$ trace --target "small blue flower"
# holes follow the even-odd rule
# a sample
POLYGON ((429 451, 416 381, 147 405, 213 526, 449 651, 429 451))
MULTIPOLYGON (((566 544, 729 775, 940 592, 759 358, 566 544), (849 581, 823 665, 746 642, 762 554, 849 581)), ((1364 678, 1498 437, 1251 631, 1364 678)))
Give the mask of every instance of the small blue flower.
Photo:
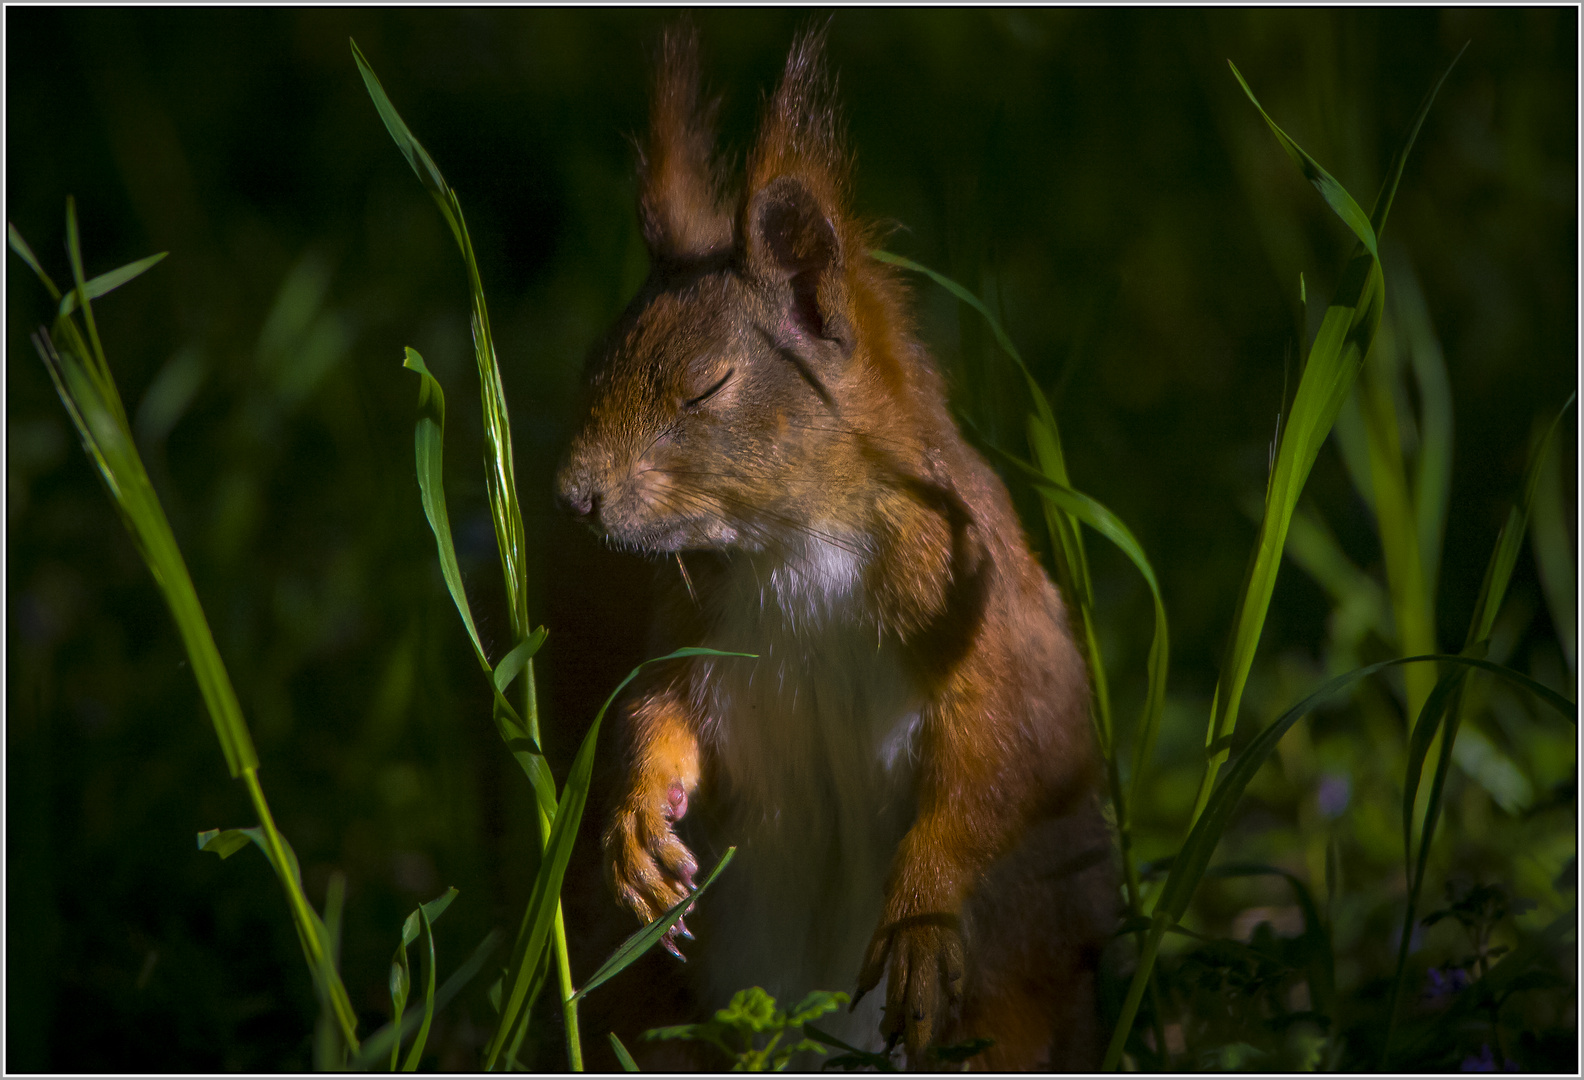
POLYGON ((1425 1000, 1435 1004, 1445 1003, 1468 986, 1471 982, 1464 968, 1452 967, 1444 970, 1431 967, 1426 973, 1426 984, 1422 995, 1425 1000))
POLYGON ((1483 1044, 1479 1055, 1471 1055, 1464 1060, 1461 1066, 1461 1071, 1468 1072, 1493 1072, 1497 1070, 1492 1051, 1489 1044, 1483 1044))
POLYGON ((1323 817, 1330 819, 1340 816, 1346 809, 1350 801, 1351 783, 1347 774, 1323 774, 1319 784, 1316 798, 1319 811, 1323 817))

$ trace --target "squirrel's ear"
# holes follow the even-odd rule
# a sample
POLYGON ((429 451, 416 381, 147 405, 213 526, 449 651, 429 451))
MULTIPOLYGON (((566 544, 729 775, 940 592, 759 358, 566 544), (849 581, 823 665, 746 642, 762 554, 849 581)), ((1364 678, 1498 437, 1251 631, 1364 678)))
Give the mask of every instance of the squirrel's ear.
POLYGON ((664 33, 658 58, 648 138, 640 152, 640 222, 651 256, 660 261, 690 260, 729 250, 733 243, 731 217, 720 205, 720 175, 713 157, 713 120, 717 102, 700 103, 697 32, 690 24, 673 26, 664 33))
POLYGON ((834 103, 834 89, 823 64, 824 30, 818 27, 802 34, 792 48, 782 80, 767 104, 757 141, 749 158, 741 227, 744 265, 754 279, 772 285, 790 285, 794 317, 803 330, 818 337, 846 341, 846 267, 850 230, 843 226, 843 206, 848 166, 834 103))
POLYGON ((789 289, 790 311, 800 330, 820 338, 842 338, 843 256, 838 231, 808 186, 796 176, 781 176, 754 193, 747 206, 744 245, 745 260, 751 276, 764 284, 789 289))

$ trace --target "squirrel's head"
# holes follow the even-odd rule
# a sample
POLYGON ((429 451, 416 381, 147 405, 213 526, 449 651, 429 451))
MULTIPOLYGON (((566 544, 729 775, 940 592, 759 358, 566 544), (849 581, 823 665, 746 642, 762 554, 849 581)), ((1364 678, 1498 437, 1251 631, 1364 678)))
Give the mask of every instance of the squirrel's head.
POLYGON ((564 505, 615 544, 646 552, 736 548, 763 550, 816 531, 836 515, 857 463, 843 402, 870 396, 863 392, 861 285, 856 264, 865 260, 862 232, 843 210, 847 167, 823 64, 821 32, 806 32, 793 47, 780 85, 769 101, 738 195, 730 197, 713 149, 712 107, 699 101, 696 35, 683 27, 666 34, 661 48, 649 134, 641 152, 639 210, 652 269, 642 288, 591 358, 586 377, 588 411, 557 476, 557 494, 564 505))

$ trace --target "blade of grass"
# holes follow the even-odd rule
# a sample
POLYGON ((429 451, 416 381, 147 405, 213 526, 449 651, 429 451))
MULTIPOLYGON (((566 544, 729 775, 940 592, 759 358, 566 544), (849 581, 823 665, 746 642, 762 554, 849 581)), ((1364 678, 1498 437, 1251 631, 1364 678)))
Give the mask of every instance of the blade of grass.
MULTIPOLYGON (((315 1066, 317 1071, 339 1071, 345 1069, 348 1049, 345 1043, 338 1038, 337 1024, 331 1003, 327 996, 321 993, 321 1009, 316 1028, 314 1047, 315 1066)), ((336 870, 330 874, 327 888, 324 919, 325 934, 332 965, 339 969, 346 888, 346 878, 343 872, 336 870)))
MULTIPOLYGON (((533 970, 546 943, 553 915, 559 911, 557 898, 586 801, 592 773, 593 754, 604 715, 620 693, 648 665, 691 656, 752 656, 699 648, 684 648, 646 662, 631 670, 599 709, 575 756, 556 813, 542 863, 535 881, 503 987, 500 1023, 485 1052, 484 1070, 492 1072, 515 1026, 529 988, 533 970)), ((570 1007, 576 1008, 576 999, 570 993, 564 997, 570 1007)))
MULTIPOLYGON (((440 1012, 477 976, 502 940, 501 932, 493 929, 473 951, 468 960, 441 985, 435 996, 435 1011, 440 1012)), ((385 1058, 393 1045, 398 1046, 419 1023, 419 1015, 415 1012, 404 1016, 402 1020, 385 1025, 365 1040, 360 1051, 348 1064, 351 1069, 366 1069, 385 1058)))
POLYGON ((445 419, 445 394, 415 349, 406 348, 403 366, 420 376, 419 415, 415 430, 415 453, 422 506, 436 540, 442 574, 469 637, 482 670, 489 676, 494 698, 494 716, 499 732, 533 786, 540 805, 548 817, 553 817, 556 800, 554 782, 536 739, 504 696, 504 692, 543 644, 546 634, 543 627, 518 645, 493 669, 487 658, 467 600, 451 532, 443 484, 443 450, 445 419))
MULTIPOLYGON (((423 1018, 413 1044, 403 1065, 403 1071, 415 1071, 426 1043, 434 1013, 436 982, 436 962, 431 919, 427 909, 428 905, 422 905, 416 910, 422 925, 422 932, 425 944, 426 970, 427 974, 423 1018)), ((444 899, 448 904, 453 891, 444 899)))
MULTIPOLYGON (((1447 676, 1448 689, 1435 688, 1441 713, 1422 716, 1411 740, 1409 770, 1404 792, 1405 860, 1408 865, 1408 898, 1388 1014, 1387 1029, 1378 1063, 1383 1069, 1389 1056, 1411 943, 1413 925, 1439 815, 1443 790, 1452 760, 1452 751, 1464 713, 1462 698, 1466 674, 1461 672, 1447 676), (1420 830, 1417 861, 1413 857, 1411 838, 1421 768, 1442 713, 1446 718, 1438 760, 1420 830)), ((1575 391, 1532 446, 1520 498, 1510 511, 1499 533, 1481 585, 1466 640, 1465 652, 1473 652, 1489 637, 1523 543, 1524 534, 1537 487, 1556 432, 1562 420, 1577 399, 1575 391)))
MULTIPOLYGON (((1384 278, 1375 252, 1374 237, 1383 229, 1407 156, 1438 91, 1451 69, 1451 64, 1422 102, 1408 137, 1395 159, 1370 221, 1359 222, 1350 196, 1344 203, 1310 170, 1310 159, 1266 117, 1289 156, 1301 154, 1300 166, 1360 241, 1346 267, 1309 354, 1267 484, 1266 507, 1216 691, 1206 741, 1208 760, 1191 820, 1197 820, 1214 785, 1217 772, 1226 759, 1248 675, 1268 611, 1290 521, 1312 465, 1372 345, 1384 309, 1384 278)), ((1232 70, 1253 105, 1266 114, 1233 64, 1232 70)), ((1325 184, 1336 185, 1325 173, 1325 184)))
MULTIPOLYGON (((400 1027, 405 1006, 411 987, 411 971, 406 948, 415 942, 421 930, 427 929, 430 923, 441 915, 458 893, 452 886, 442 896, 415 909, 405 920, 392 961, 390 976, 390 987, 393 1005, 393 1024, 400 1027)), ((434 1007, 433 937, 428 942, 430 957, 430 975, 426 1001, 425 1017, 417 1045, 421 1047, 426 1035, 434 1007)), ((390 1070, 396 1072, 400 1040, 392 1040, 390 1070)))
MULTIPOLYGON (((472 326, 484 409, 488 491, 502 564, 514 641, 523 641, 529 634, 526 599, 526 578, 521 560, 526 549, 525 536, 517 497, 509 420, 481 281, 460 202, 433 160, 399 115, 379 80, 354 41, 350 41, 352 54, 382 121, 424 187, 431 194, 451 230, 466 264, 473 310, 472 326)), ((529 734, 538 741, 537 716, 530 717, 529 734)))
POLYGON ((1556 456, 1551 456, 1542 470, 1532 514, 1533 553, 1543 593, 1565 664, 1570 671, 1577 671, 1577 579, 1563 498, 1565 488, 1556 456))
POLYGON ((623 1044, 614 1032, 609 1032, 608 1038, 615 1054, 623 1070, 627 1072, 639 1072, 639 1068, 623 1044))
MULTIPOLYGON (((1248 98, 1261 115, 1283 149, 1306 179, 1315 187, 1324 200, 1355 235, 1372 258, 1378 258, 1376 234, 1377 230, 1369 217, 1341 184, 1310 155, 1284 132, 1262 107, 1234 63, 1228 60, 1232 73, 1248 98)), ((1416 135, 1418 127, 1416 123, 1414 130, 1416 135)))
MULTIPOLYGON (((94 321, 89 284, 84 276, 74 201, 67 199, 66 229, 76 305, 90 332, 85 336, 76 327, 73 310, 57 314, 54 337, 41 329, 32 339, 90 459, 95 465, 127 529, 156 582, 176 624, 231 776, 243 780, 260 820, 258 840, 284 890, 305 959, 322 997, 333 1009, 348 1049, 357 1050, 356 1018, 335 965, 323 922, 304 896, 294 854, 277 829, 257 776, 258 759, 238 702, 174 535, 138 451, 94 321)), ((8 227, 8 240, 58 302, 61 295, 14 227, 8 227)))
MULTIPOLYGON (((160 252, 88 280, 84 285, 83 290, 90 300, 99 299, 114 289, 132 280, 164 259, 169 252, 160 252)), ((69 315, 78 308, 78 294, 75 290, 61 299, 58 314, 62 316, 69 315)))
MULTIPOLYGON (((1385 346, 1374 349, 1359 388, 1373 496, 1371 502, 1375 515, 1395 625, 1396 651, 1407 654, 1436 652, 1434 616, 1428 585, 1421 561, 1421 533, 1417 522, 1401 445, 1395 388, 1397 377, 1394 352, 1389 334, 1385 346)), ((1417 715, 1435 684, 1437 674, 1431 667, 1413 667, 1404 672, 1408 716, 1417 715)))
POLYGON ((1393 268, 1394 283, 1389 310, 1393 313, 1400 347, 1404 348, 1412 368, 1420 409, 1414 481, 1414 512, 1419 531, 1421 568, 1433 607, 1450 496, 1453 435, 1453 414, 1450 384, 1442 349, 1431 324, 1416 274, 1405 257, 1393 268))
POLYGON ((692 906, 697 899, 719 875, 734 857, 736 848, 730 846, 705 880, 675 905, 629 937, 585 983, 574 995, 578 1000, 619 973, 638 959, 658 942, 692 906))
POLYGON ((1031 465, 992 447, 997 457, 1018 470, 1045 498, 1078 521, 1094 529, 1111 542, 1134 564, 1150 588, 1155 609, 1155 629, 1149 657, 1150 685, 1141 727, 1138 751, 1130 798, 1136 800, 1143 762, 1153 745, 1162 708, 1169 645, 1166 615, 1158 581, 1151 565, 1141 546, 1126 525, 1108 509, 1093 498, 1056 481, 1031 465))

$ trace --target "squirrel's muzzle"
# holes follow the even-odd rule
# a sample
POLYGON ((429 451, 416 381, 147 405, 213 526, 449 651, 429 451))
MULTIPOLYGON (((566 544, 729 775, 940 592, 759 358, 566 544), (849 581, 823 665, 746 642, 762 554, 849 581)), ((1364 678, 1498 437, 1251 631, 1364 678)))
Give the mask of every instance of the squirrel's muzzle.
POLYGON ((564 510, 591 525, 598 514, 601 499, 601 492, 596 481, 587 470, 578 468, 576 462, 568 460, 558 471, 555 484, 557 502, 564 510))

